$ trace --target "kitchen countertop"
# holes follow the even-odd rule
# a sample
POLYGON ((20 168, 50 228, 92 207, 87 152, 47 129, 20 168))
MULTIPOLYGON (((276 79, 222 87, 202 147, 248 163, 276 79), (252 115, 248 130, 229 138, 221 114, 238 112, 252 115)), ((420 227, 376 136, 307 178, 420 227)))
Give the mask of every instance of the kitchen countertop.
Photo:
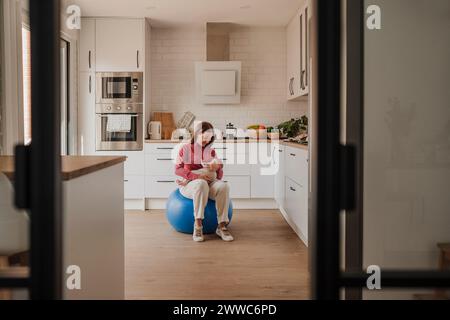
MULTIPOLYGON (((260 143, 265 142, 272 143, 272 141, 270 140, 245 139, 244 139, 241 139, 237 140, 217 140, 214 142, 219 143, 260 143)), ((287 146, 304 150, 308 150, 309 149, 308 145, 301 144, 293 142, 289 142, 280 140, 275 140, 274 142, 287 146)), ((180 141, 167 140, 145 140, 145 143, 153 144, 160 143, 171 143, 176 144, 180 143, 180 141)), ((181 141, 185 143, 190 142, 188 141, 181 141)))
MULTIPOLYGON (((126 161, 126 156, 62 156, 62 179, 65 181, 71 180, 115 165, 126 161)), ((9 179, 13 179, 14 175, 14 156, 0 156, 0 172, 4 173, 9 179)))

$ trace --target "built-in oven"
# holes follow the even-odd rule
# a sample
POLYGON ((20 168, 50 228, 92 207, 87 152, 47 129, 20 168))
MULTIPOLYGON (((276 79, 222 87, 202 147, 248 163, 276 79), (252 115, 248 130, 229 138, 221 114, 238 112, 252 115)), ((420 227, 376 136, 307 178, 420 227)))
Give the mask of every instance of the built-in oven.
POLYGON ((96 151, 138 151, 143 150, 143 104, 96 104, 96 151))
POLYGON ((110 104, 112 103, 119 104, 143 103, 143 72, 112 72, 110 73, 96 73, 96 104, 110 104))

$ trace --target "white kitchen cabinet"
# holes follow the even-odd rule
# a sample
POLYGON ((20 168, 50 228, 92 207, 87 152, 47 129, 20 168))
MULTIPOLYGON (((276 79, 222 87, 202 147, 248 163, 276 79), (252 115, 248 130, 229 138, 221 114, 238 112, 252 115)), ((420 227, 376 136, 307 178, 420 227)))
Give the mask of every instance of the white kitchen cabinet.
POLYGON ((119 153, 127 157, 127 159, 125 163, 124 168, 125 175, 139 175, 144 176, 145 172, 145 156, 143 152, 141 151, 131 151, 127 152, 119 153))
POLYGON ((267 198, 274 199, 274 190, 275 176, 271 171, 265 174, 264 169, 270 166, 256 165, 251 165, 251 198, 256 199, 269 199, 267 198))
POLYGON ((91 72, 79 72, 79 84, 78 119, 78 149, 80 155, 95 155, 96 146, 95 143, 95 137, 96 133, 95 128, 95 73, 91 72))
POLYGON ((184 144, 172 143, 146 143, 144 147, 145 154, 162 154, 169 155, 174 153, 177 154, 177 150, 184 144))
POLYGON ((275 175, 276 173, 272 165, 272 143, 264 143, 249 143, 249 162, 251 165, 251 198, 258 199, 268 199, 266 198, 274 199, 274 189, 275 175), (255 155, 258 156, 254 159, 253 159, 255 155))
POLYGON ((308 177, 308 151, 306 150, 290 147, 285 147, 285 159, 286 175, 290 178, 297 183, 307 185, 308 177))
POLYGON ((175 161, 171 153, 164 153, 160 154, 145 154, 145 162, 146 166, 145 173, 147 175, 156 175, 154 176, 163 175, 170 175, 174 174, 175 168, 175 161))
POLYGON ((154 198, 165 199, 169 197, 169 195, 179 187, 176 182, 178 178, 173 175, 163 175, 159 176, 145 176, 145 198, 154 198))
POLYGON ((251 193, 250 176, 224 176, 223 181, 229 184, 230 188, 230 198, 233 199, 250 199, 251 197, 251 193))
POLYGON ((274 186, 275 190, 275 198, 277 203, 280 207, 284 207, 285 195, 285 146, 278 144, 273 144, 273 164, 275 168, 278 168, 277 172, 275 176, 275 182, 274 186))
POLYGON ((124 178, 124 198, 127 199, 132 200, 136 200, 143 199, 145 196, 145 179, 143 175, 125 175, 124 178))
POLYGON ((307 0, 291 20, 286 29, 287 53, 287 84, 288 100, 298 100, 308 95, 309 93, 309 51, 310 29, 309 23, 311 16, 311 14, 307 0))
POLYGON ((95 33, 96 47, 96 72, 103 72, 118 71, 127 72, 144 71, 145 53, 144 49, 145 45, 145 24, 144 19, 101 18, 96 19, 95 33))
POLYGON ((80 39, 79 52, 79 70, 82 72, 95 72, 95 33, 96 35, 95 28, 96 23, 94 18, 82 18, 81 23, 80 39))
POLYGON ((307 186, 298 184, 290 179, 291 178, 286 177, 285 192, 286 192, 285 205, 285 209, 290 220, 295 226, 296 230, 299 234, 303 241, 307 243, 308 235, 308 193, 307 186))
POLYGON ((300 52, 300 20, 299 15, 297 12, 290 22, 287 27, 287 34, 286 38, 287 44, 287 84, 288 100, 297 99, 300 95, 300 52))
POLYGON ((223 172, 224 170, 224 175, 237 176, 250 176, 251 174, 251 165, 247 164, 237 164, 234 162, 230 164, 227 160, 226 162, 225 160, 223 172))

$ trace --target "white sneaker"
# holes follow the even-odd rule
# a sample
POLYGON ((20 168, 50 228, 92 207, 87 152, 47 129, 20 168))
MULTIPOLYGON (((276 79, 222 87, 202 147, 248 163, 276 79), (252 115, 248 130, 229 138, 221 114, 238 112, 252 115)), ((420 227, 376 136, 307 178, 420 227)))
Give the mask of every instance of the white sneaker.
POLYGON ((203 229, 203 227, 200 227, 194 226, 193 239, 196 242, 204 242, 203 229))
POLYGON ((223 241, 228 242, 234 241, 234 238, 226 227, 220 228, 219 226, 216 230, 216 233, 223 241))

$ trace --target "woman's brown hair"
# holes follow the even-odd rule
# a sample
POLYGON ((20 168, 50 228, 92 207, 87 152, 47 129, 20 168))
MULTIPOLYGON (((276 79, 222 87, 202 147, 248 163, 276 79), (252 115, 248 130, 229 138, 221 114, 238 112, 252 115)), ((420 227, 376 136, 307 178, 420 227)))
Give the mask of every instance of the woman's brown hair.
POLYGON ((193 145, 198 135, 202 134, 210 130, 212 131, 213 135, 210 142, 205 146, 209 146, 214 143, 215 139, 214 128, 212 124, 208 122, 201 122, 201 124, 197 124, 194 129, 195 130, 193 136, 191 140, 191 144, 193 145))

